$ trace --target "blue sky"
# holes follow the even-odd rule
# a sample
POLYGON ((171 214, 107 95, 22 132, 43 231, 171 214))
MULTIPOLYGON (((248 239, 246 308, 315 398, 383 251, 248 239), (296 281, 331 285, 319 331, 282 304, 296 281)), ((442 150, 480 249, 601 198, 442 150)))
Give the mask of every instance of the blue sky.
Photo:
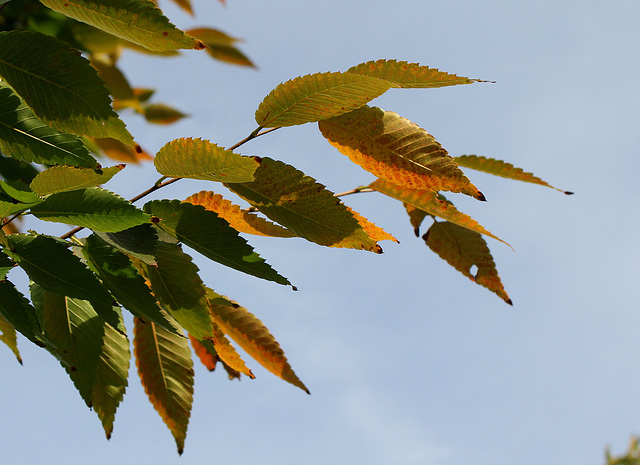
MULTIPOLYGON (((299 292, 198 260, 205 282, 258 315, 281 343, 294 369, 313 394, 307 395, 249 362, 258 379, 229 382, 224 374, 197 367, 194 406, 183 457, 176 456, 173 439, 145 397, 134 372, 110 442, 105 440, 98 418, 86 408, 63 369, 49 355, 20 339, 25 366, 19 366, 8 350, 0 348, 4 400, 0 424, 0 449, 6 463, 180 463, 343 464, 452 465, 465 461, 476 465, 602 463, 605 446, 622 451, 632 433, 640 433, 638 352, 639 300, 637 189, 640 98, 635 80, 640 73, 640 5, 637 1, 441 2, 394 1, 256 2, 229 0, 226 8, 213 1, 194 0, 196 19, 187 18, 166 0, 161 4, 178 27, 213 26, 246 40, 241 47, 258 64, 258 71, 225 66, 196 51, 166 61, 128 52, 121 63, 132 85, 158 88, 157 99, 178 107, 192 116, 169 127, 150 127, 134 116, 125 119, 139 143, 152 153, 176 137, 201 137, 229 147, 255 129, 253 115, 262 98, 279 83, 307 73, 344 70, 357 63, 380 58, 407 60, 465 76, 497 82, 428 90, 391 90, 372 104, 396 112, 429 131, 452 155, 475 154, 504 159, 576 195, 568 197, 550 189, 467 172, 489 202, 451 197, 457 206, 514 247, 515 252, 494 240, 489 243, 513 308, 446 265, 417 239, 400 204, 376 194, 349 196, 344 202, 398 238, 401 244, 382 243, 385 254, 323 248, 304 241, 248 237, 255 249, 299 288, 299 292)), ((285 160, 338 193, 373 180, 321 137, 316 125, 282 129, 241 147, 241 153, 285 160)), ((120 194, 135 195, 158 178, 151 168, 129 167, 119 177, 130 176, 120 194)), ((223 192, 218 184, 181 181, 157 196, 177 199, 206 188, 223 192)))

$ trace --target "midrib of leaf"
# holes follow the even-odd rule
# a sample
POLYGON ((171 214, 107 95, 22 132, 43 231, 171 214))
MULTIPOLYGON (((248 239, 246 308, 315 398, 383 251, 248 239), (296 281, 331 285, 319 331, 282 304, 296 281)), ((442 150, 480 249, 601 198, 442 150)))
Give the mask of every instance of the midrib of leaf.
POLYGON ((165 370, 164 366, 162 362, 162 358, 160 350, 160 345, 158 341, 157 333, 155 323, 149 322, 152 326, 153 332, 152 330, 153 335, 154 347, 154 354, 156 357, 161 375, 162 382, 166 397, 170 397, 170 391, 168 386, 166 382, 166 378, 165 370))
POLYGON ((74 157, 77 157, 77 155, 59 146, 53 144, 43 139, 34 136, 26 132, 14 127, 5 124, 0 121, 0 125, 12 131, 17 132, 39 143, 45 144, 49 146, 54 149, 64 152, 74 157))

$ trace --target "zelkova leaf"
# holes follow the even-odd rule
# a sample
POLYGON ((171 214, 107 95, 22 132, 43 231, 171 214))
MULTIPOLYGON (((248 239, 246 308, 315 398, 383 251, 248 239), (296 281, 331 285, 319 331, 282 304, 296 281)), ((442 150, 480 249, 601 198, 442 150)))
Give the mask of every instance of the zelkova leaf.
POLYGON ((312 74, 293 79, 279 85, 266 96, 256 112, 255 118, 260 127, 277 127, 290 126, 319 121, 346 113, 362 106, 382 94, 395 85, 388 81, 369 76, 338 72, 312 74))
POLYGON ((475 187, 458 167, 454 160, 428 132, 395 113, 382 110, 374 107, 365 106, 346 114, 319 122, 319 128, 325 138, 342 153, 347 156, 355 163, 376 176, 399 186, 422 190, 461 192, 480 200, 485 200, 483 194, 475 187))
POLYGON ((189 334, 189 336, 192 346, 196 354, 205 367, 210 371, 214 371, 218 362, 220 362, 228 375, 229 379, 238 379, 241 377, 241 373, 227 365, 218 355, 216 348, 211 340, 198 340, 189 334))
POLYGON ((50 195, 41 203, 31 208, 31 214, 42 220, 72 224, 103 232, 115 232, 124 230, 150 221, 151 215, 144 213, 129 202, 115 193, 99 188, 87 188, 66 192, 62 192, 50 195))
POLYGON ((369 237, 351 211, 331 192, 312 178, 284 163, 267 158, 261 158, 254 182, 241 184, 226 184, 228 188, 242 197, 272 220, 277 222, 296 234, 310 241, 324 246, 343 247, 368 250, 378 253, 383 251, 376 241, 369 237))
POLYGON ((85 300, 95 300, 99 302, 111 302, 112 298, 92 272, 58 239, 41 235, 13 234, 7 237, 9 247, 5 250, 29 276, 31 280, 38 284, 43 288, 60 294, 85 300))
POLYGON ((112 109, 109 94, 102 81, 86 59, 63 42, 53 37, 37 33, 22 31, 0 32, 0 76, 16 91, 39 118, 57 130, 94 137, 110 137, 131 145, 134 141, 123 123, 112 109))
POLYGON ((0 315, 12 327, 32 342, 41 347, 45 347, 44 337, 34 308, 31 304, 15 287, 9 280, 0 280, 0 315))
MULTIPOLYGON (((445 219, 460 226, 476 232, 493 238, 508 245, 510 245, 487 230, 471 217, 457 210, 455 206, 441 195, 434 191, 416 190, 398 186, 379 179, 369 185, 369 187, 379 192, 413 206, 431 215, 445 219)), ((415 229, 420 225, 412 222, 415 229)))
POLYGON ((182 203, 176 200, 172 201, 165 200, 148 202, 144 207, 145 211, 160 219, 157 225, 162 229, 185 244, 212 260, 239 271, 264 279, 286 285, 291 284, 288 280, 279 274, 255 252, 245 239, 240 236, 236 230, 230 227, 228 222, 221 218, 215 213, 207 210, 203 207, 187 203, 182 203))
POLYGON ((90 267, 100 278, 105 287, 109 290, 121 305, 136 316, 146 321, 152 321, 170 331, 178 332, 158 305, 144 279, 127 256, 95 235, 91 235, 86 239, 85 246, 82 251, 90 267))
POLYGON ((6 155, 18 160, 47 164, 62 164, 89 167, 97 167, 98 163, 90 154, 79 137, 57 131, 40 120, 18 95, 4 82, 0 80, 0 150, 6 155))
POLYGON ((43 201, 37 196, 24 184, 20 181, 6 181, 0 180, 0 217, 5 217, 13 214, 22 212, 39 204, 43 201))
POLYGON ((188 35, 170 23, 153 1, 147 0, 111 0, 107 2, 96 0, 41 0, 44 5, 67 16, 91 25, 150 50, 159 52, 180 49, 204 49, 204 43, 188 35))
POLYGON ((200 139, 183 138, 171 141, 161 148, 155 158, 154 163, 158 172, 164 176, 224 182, 248 182, 253 180, 258 163, 252 158, 239 155, 216 145, 208 141, 200 139))
POLYGON ((133 227, 126 230, 113 233, 107 233, 95 232, 96 235, 109 244, 122 252, 129 257, 151 265, 156 264, 154 255, 158 241, 157 230, 149 223, 133 227))
POLYGON ((184 201, 196 205, 200 205, 204 207, 208 210, 216 213, 222 218, 229 222, 230 226, 239 232, 257 235, 275 237, 298 237, 296 234, 277 224, 268 221, 254 213, 241 209, 240 207, 225 199, 221 195, 206 191, 202 191, 189 197, 184 201))
POLYGON ((98 186, 107 182, 116 174, 120 172, 126 165, 117 165, 112 167, 97 169, 84 169, 71 166, 55 165, 39 173, 31 182, 30 187, 34 193, 40 196, 98 186))
POLYGON ((192 261, 191 257, 182 251, 180 245, 159 242, 155 250, 156 265, 139 264, 149 282, 154 295, 162 307, 181 325, 191 334, 200 339, 211 338, 213 329, 205 297, 206 290, 198 274, 198 268, 192 261))
POLYGON ((459 76, 441 71, 414 63, 409 63, 405 61, 387 60, 378 60, 376 61, 371 61, 357 65, 347 70, 348 73, 358 74, 370 76, 389 81, 403 88, 429 88, 449 86, 461 84, 468 84, 480 81, 459 76))
POLYGON ((146 323, 135 317, 134 322, 134 350, 139 377, 150 401, 173 435, 180 455, 183 450, 193 399, 194 372, 190 349, 188 345, 188 339, 167 331, 151 322, 146 323))
POLYGON ((237 65, 254 67, 253 63, 234 45, 238 40, 218 30, 209 28, 196 28, 185 31, 189 34, 202 40, 208 46, 205 50, 210 56, 224 62, 237 65))
POLYGON ((478 233, 449 222, 435 222, 423 237, 427 245, 443 259, 456 269, 476 283, 485 287, 496 294, 508 304, 512 305, 512 301, 505 291, 488 247, 482 236, 478 233), (470 271, 473 266, 478 267, 475 276, 470 271))
POLYGON ((0 341, 4 343, 13 353, 20 364, 22 364, 22 359, 19 352, 17 344, 17 336, 15 328, 2 316, 2 312, 0 310, 0 341))
POLYGON ((93 144, 92 151, 97 154, 119 161, 138 164, 142 162, 153 160, 152 156, 137 145, 133 147, 125 144, 113 138, 94 138, 90 141, 93 144))
POLYGON ((231 344, 222 330, 216 323, 213 323, 214 330, 211 341, 220 360, 233 370, 237 372, 245 375, 252 379, 256 378, 248 367, 247 367, 239 354, 231 344))
POLYGON ((214 322, 246 352, 270 372, 308 393, 309 391, 296 375, 289 364, 281 347, 262 322, 246 309, 234 303, 228 305, 229 301, 225 299, 217 299, 216 293, 210 292, 211 312, 214 322))
POLYGON ((168 105, 161 103, 156 103, 154 104, 144 105, 142 108, 142 112, 146 120, 151 123, 156 124, 164 125, 173 123, 189 115, 187 115, 168 105))
POLYGON ((461 155, 453 159, 461 166, 484 172, 506 178, 525 182, 537 184, 551 188, 569 195, 574 193, 568 191, 564 191, 549 184, 531 173, 523 171, 523 169, 516 167, 510 163, 495 159, 476 155, 461 155))

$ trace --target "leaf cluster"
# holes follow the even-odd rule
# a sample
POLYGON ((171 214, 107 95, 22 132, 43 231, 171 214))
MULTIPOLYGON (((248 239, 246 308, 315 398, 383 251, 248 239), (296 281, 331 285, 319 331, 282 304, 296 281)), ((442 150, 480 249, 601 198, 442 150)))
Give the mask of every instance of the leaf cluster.
MULTIPOLYGON (((108 438, 112 433, 115 413, 127 387, 131 353, 122 310, 134 315, 133 350, 138 374, 152 404, 173 434, 179 451, 183 450, 192 402, 194 377, 192 350, 209 371, 221 365, 231 379, 254 376, 236 346, 272 373, 308 393, 308 389, 296 375, 275 338, 257 317, 233 300, 217 293, 203 282, 188 249, 225 267, 281 285, 294 286, 259 254, 241 234, 303 239, 322 246, 354 249, 383 253, 379 241, 396 239, 342 202, 342 195, 373 191, 400 201, 416 234, 427 216, 434 221, 422 237, 427 246, 457 270, 510 304, 484 236, 500 240, 444 197, 443 192, 466 195, 484 202, 485 197, 460 168, 465 167, 517 180, 550 186, 531 174, 502 161, 471 155, 452 157, 430 133, 400 115, 367 104, 390 89, 433 88, 481 82, 417 64, 383 59, 357 65, 345 71, 308 74, 280 84, 256 107, 256 128, 243 140, 228 149, 208 140, 185 138, 169 141, 152 157, 140 148, 120 117, 120 112, 135 111, 154 124, 169 124, 186 115, 152 99, 153 90, 130 86, 117 61, 124 48, 167 57, 186 49, 204 50, 213 57, 234 64, 253 66, 235 46, 236 40, 216 29, 179 30, 151 0, 47 0, 6 3, 0 29, 0 217, 4 218, 0 241, 0 338, 20 360, 16 332, 58 358, 86 403, 98 414, 108 438), (315 122, 328 143, 376 178, 371 184, 338 195, 295 167, 268 157, 245 156, 238 151, 242 145, 275 129, 315 122), (125 165, 102 166, 98 159, 138 162, 151 158, 161 179, 129 201, 102 186, 125 169, 125 165), (139 202, 149 194, 182 179, 208 180, 213 187, 185 198, 139 202), (19 233, 16 220, 28 215, 42 221, 75 226, 58 238, 41 232, 19 233), (27 293, 17 289, 7 277, 13 268, 22 268, 32 283, 27 293), (214 191, 221 187, 233 193, 247 205, 238 205, 214 191)), ((178 4, 191 13, 190 2, 182 0, 178 4)))

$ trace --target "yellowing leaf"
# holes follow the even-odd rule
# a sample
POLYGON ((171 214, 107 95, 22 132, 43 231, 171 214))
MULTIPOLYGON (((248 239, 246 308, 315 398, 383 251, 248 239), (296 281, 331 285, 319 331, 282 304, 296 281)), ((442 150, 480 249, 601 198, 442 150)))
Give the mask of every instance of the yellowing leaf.
POLYGON ((503 161, 476 155, 463 155, 454 158, 459 165, 498 176, 515 180, 542 185, 567 194, 572 194, 572 192, 564 191, 554 187, 531 173, 525 172, 520 168, 515 167, 511 164, 503 161))
POLYGON ((0 312, 0 339, 13 353, 17 359, 20 364, 22 364, 22 360, 17 346, 17 337, 15 328, 3 317, 0 312))
POLYGON ((268 221, 254 213, 243 210, 238 206, 223 198, 221 195, 206 191, 202 191, 189 197, 184 201, 196 205, 200 205, 211 211, 215 212, 229 223, 231 227, 242 233, 247 233, 256 235, 276 237, 298 237, 294 233, 277 224, 268 221))
POLYGON ((219 360, 214 348, 211 342, 208 348, 202 341, 200 341, 190 334, 188 335, 189 339, 191 343, 195 353, 204 366, 210 371, 214 371, 217 364, 219 360))
POLYGON ((100 154, 112 159, 119 161, 135 163, 139 163, 143 161, 153 160, 153 157, 139 146, 132 147, 112 138, 93 139, 94 144, 95 143, 100 154))
POLYGON ((30 185, 31 190, 36 194, 40 196, 98 186, 107 182, 116 174, 123 169, 126 165, 118 165, 111 167, 99 169, 85 169, 61 165, 55 165, 39 173, 33 180, 30 185))
POLYGON ((435 222, 423 237, 428 247, 449 263, 449 264, 476 283, 485 287, 496 294, 508 304, 512 305, 512 301, 505 291, 488 247, 482 236, 478 233, 449 222, 435 222), (475 276, 470 273, 473 266, 478 267, 475 276))
POLYGON ((214 322, 213 326, 214 328, 212 340, 216 352, 220 360, 237 372, 244 374, 250 378, 254 379, 255 377, 251 371, 246 365, 236 350, 231 344, 221 329, 214 322))
POLYGON ((178 49, 204 49, 204 44, 175 27, 150 0, 111 0, 107 2, 96 0, 42 0, 43 4, 54 10, 67 16, 96 27, 107 32, 153 51, 170 51, 178 49))
POLYGON ((134 351, 139 375, 150 401, 169 429, 174 437, 179 453, 183 451, 193 398, 194 371, 187 339, 170 332, 151 322, 145 323, 135 317, 134 322, 134 351))
POLYGON ((371 100, 381 95, 395 85, 390 82, 369 76, 346 73, 334 72, 312 74, 294 79, 281 84, 268 94, 260 105, 255 116, 257 123, 262 127, 279 127, 297 125, 322 120, 343 114, 362 106, 371 100))
POLYGON ((187 115, 174 108, 162 103, 145 105, 142 109, 145 119, 151 123, 164 125, 173 123, 187 116, 187 115))
POLYGON ((360 74, 375 77, 389 81, 403 88, 427 88, 448 86, 462 84, 469 84, 478 81, 448 73, 414 63, 409 63, 405 61, 387 60, 377 60, 357 65, 346 71, 349 73, 360 74))
POLYGON ((233 191, 242 197, 272 220, 277 222, 296 234, 312 242, 325 246, 353 248, 381 253, 382 249, 375 240, 369 237, 358 221, 345 205, 321 184, 293 167, 284 163, 267 158, 261 158, 259 167, 255 173, 255 179, 252 183, 225 184, 233 191))
MULTIPOLYGON (((369 187, 384 194, 420 209, 432 215, 440 217, 467 229, 486 235, 506 244, 509 245, 477 223, 474 219, 456 209, 454 205, 449 202, 443 197, 437 193, 432 191, 427 191, 415 190, 397 186, 382 180, 375 180, 369 187)), ((412 225, 416 228, 421 223, 414 224, 412 221, 412 225)))
POLYGON ((484 201, 482 193, 475 187, 458 167, 456 163, 433 137, 423 129, 394 113, 375 108, 365 106, 346 114, 319 122, 319 128, 325 138, 342 153, 346 155, 355 163, 376 176, 397 185, 419 190, 445 191, 460 192, 484 201))
POLYGON ((306 387, 294 373, 278 343, 261 321, 246 309, 234 303, 229 304, 228 299, 220 298, 215 293, 209 292, 210 307, 213 321, 246 352, 264 367, 275 375, 309 393, 306 387))
POLYGON ((188 29, 187 33, 203 41, 207 47, 205 50, 210 56, 224 62, 237 65, 254 67, 253 63, 237 48, 234 45, 237 40, 218 30, 207 28, 188 29))

